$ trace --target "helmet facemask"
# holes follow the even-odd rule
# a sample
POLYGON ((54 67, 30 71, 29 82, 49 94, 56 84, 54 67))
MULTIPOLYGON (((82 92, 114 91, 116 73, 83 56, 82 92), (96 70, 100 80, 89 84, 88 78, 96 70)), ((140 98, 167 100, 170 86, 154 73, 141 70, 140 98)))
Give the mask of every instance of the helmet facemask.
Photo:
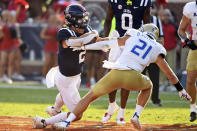
POLYGON ((84 8, 78 5, 75 5, 82 9, 82 12, 81 10, 77 12, 78 11, 72 11, 70 8, 70 11, 68 7, 64 12, 65 17, 66 21, 66 25, 70 27, 80 28, 81 29, 85 29, 89 23, 89 19, 88 12, 86 12, 85 8, 83 9, 84 8))

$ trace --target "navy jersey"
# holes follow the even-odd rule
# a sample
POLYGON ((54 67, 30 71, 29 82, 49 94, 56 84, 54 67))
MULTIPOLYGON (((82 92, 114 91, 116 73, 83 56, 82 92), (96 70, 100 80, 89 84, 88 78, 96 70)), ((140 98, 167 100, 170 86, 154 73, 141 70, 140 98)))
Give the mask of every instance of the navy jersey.
MULTIPOLYGON (((78 37, 83 34, 78 34, 72 30, 68 28, 61 28, 58 33, 58 40, 60 44, 59 43, 58 60, 59 69, 62 74, 66 76, 73 76, 81 73, 81 70, 82 64, 85 59, 85 50, 83 50, 73 51, 73 49, 69 47, 67 48, 63 48, 61 42, 63 40, 67 40, 71 37, 78 37)), ((91 31, 91 28, 89 27, 88 26, 84 33, 91 31)))
POLYGON ((107 1, 111 4, 114 14, 114 15, 116 19, 116 30, 119 32, 120 36, 123 36, 128 29, 132 28, 137 29, 141 27, 143 19, 143 16, 146 9, 151 7, 151 0, 109 0, 107 1))

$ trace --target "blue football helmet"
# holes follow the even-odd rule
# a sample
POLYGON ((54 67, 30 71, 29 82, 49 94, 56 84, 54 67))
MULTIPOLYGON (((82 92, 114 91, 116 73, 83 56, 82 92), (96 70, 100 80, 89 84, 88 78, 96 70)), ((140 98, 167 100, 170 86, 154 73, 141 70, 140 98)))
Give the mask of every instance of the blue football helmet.
POLYGON ((66 21, 66 25, 69 27, 74 26, 72 27, 78 28, 82 28, 82 29, 86 28, 89 22, 89 18, 88 13, 84 7, 82 5, 78 4, 72 4, 68 6, 64 12, 65 19, 66 21))

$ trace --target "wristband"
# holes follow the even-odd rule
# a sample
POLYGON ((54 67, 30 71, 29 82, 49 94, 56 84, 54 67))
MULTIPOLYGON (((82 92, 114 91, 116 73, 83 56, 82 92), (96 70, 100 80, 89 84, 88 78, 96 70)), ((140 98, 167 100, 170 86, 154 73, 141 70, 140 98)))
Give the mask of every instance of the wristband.
POLYGON ((174 85, 177 90, 177 91, 181 91, 183 88, 183 87, 179 81, 175 84, 174 85))

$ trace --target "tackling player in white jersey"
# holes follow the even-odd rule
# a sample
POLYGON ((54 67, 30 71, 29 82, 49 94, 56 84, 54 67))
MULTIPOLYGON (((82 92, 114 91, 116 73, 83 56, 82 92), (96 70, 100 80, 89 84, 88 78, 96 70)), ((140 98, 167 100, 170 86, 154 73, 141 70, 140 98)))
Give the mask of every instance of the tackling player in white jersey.
POLYGON ((123 88, 129 90, 140 91, 137 100, 136 109, 131 119, 131 121, 136 129, 141 129, 141 126, 139 120, 140 115, 146 104, 148 100, 151 93, 152 84, 149 78, 141 73, 144 69, 148 65, 155 62, 166 75, 171 82, 176 88, 179 92, 179 96, 188 100, 191 101, 191 98, 183 88, 178 79, 167 63, 164 58, 166 54, 166 51, 163 46, 156 42, 158 35, 159 29, 153 24, 144 24, 140 29, 140 31, 133 29, 128 30, 123 37, 113 38, 103 38, 107 40, 103 41, 97 42, 93 44, 83 46, 82 49, 89 49, 93 50, 98 49, 107 49, 125 45, 123 52, 115 63, 111 62, 105 62, 104 67, 112 70, 99 81, 96 84, 80 101, 77 105, 73 111, 69 116, 66 121, 57 123, 54 126, 58 129, 66 129, 72 121, 83 113, 87 108, 90 103, 99 97, 119 88, 123 88))
POLYGON ((187 74, 187 90, 188 94, 192 97, 192 100, 190 104, 190 121, 192 122, 197 119, 196 118, 197 109, 196 104, 196 97, 197 93, 196 89, 197 71, 197 59, 196 61, 197 56, 197 0, 196 1, 196 2, 190 2, 186 4, 183 10, 183 16, 179 26, 178 33, 181 39, 181 40, 186 44, 182 46, 190 48, 190 50, 187 59, 187 68, 186 66, 187 74), (191 23, 192 31, 193 29, 192 39, 187 38, 186 30, 187 28, 191 23))

